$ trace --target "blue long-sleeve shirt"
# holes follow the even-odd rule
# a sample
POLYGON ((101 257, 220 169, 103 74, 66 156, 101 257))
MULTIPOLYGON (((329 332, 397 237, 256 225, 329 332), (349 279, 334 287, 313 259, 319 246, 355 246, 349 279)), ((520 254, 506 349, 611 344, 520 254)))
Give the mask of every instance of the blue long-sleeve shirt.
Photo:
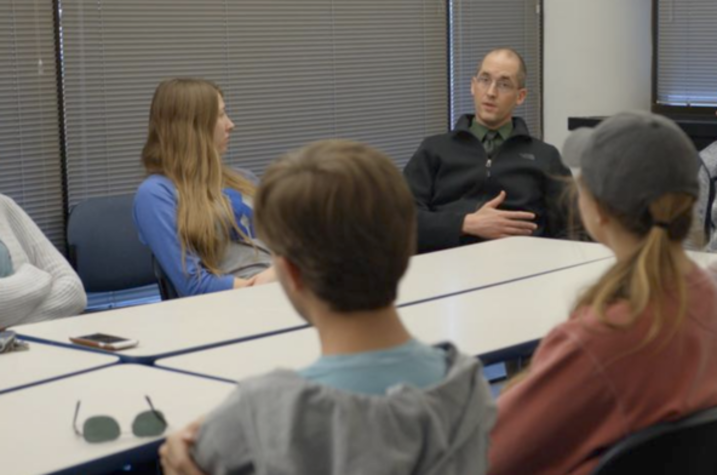
MULTIPOLYGON (((178 201, 176 188, 171 180, 161 175, 150 175, 140 186, 135 197, 133 215, 140 241, 149 247, 157 260, 180 295, 195 295, 232 289, 235 275, 214 275, 202 265, 199 256, 187 249, 185 268, 182 264, 183 258, 177 224, 177 211, 178 201)), ((223 189, 224 194, 230 201, 237 225, 248 237, 255 238, 253 223, 253 210, 245 201, 240 192, 232 189, 223 189)), ((232 235, 232 241, 238 241, 238 236, 232 235)))

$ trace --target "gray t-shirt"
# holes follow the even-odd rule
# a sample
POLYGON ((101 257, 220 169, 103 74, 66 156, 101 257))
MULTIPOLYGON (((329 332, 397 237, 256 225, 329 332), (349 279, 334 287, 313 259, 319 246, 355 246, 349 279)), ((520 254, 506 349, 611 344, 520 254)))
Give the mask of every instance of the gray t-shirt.
MULTIPOLYGON (((239 278, 248 279, 268 268, 271 266, 271 253, 265 244, 259 239, 255 237, 252 240, 253 246, 248 243, 240 241, 234 241, 230 242, 223 258, 219 265, 221 271, 226 275, 232 275, 239 278)), ((244 196, 243 200, 252 210, 254 205, 252 198, 244 196)), ((250 229, 251 225, 245 215, 241 224, 246 229, 250 229)), ((259 181, 252 173, 247 178, 256 183, 259 181)), ((251 173, 246 171, 242 170, 243 173, 251 173)))
POLYGON ((257 239, 253 239, 254 246, 243 242, 230 242, 226 252, 219 266, 223 274, 228 275, 232 275, 239 278, 248 279, 271 266, 271 255, 264 243, 257 239))

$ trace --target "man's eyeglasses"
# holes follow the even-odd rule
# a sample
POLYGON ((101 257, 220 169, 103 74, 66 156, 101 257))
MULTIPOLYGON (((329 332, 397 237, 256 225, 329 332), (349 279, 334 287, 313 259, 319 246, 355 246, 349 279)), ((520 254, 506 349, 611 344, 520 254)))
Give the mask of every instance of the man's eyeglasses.
POLYGON ((485 90, 489 90, 494 83, 499 93, 505 93, 513 91, 515 87, 512 82, 508 79, 503 78, 494 80, 489 76, 485 75, 480 75, 475 77, 477 83, 480 88, 485 90))
MULTIPOLYGON (((78 400, 75 411, 73 423, 73 427, 76 434, 83 437, 88 443, 98 443, 110 441, 118 439, 121 433, 120 427, 117 421, 113 417, 103 415, 90 417, 84 422, 82 431, 78 430, 77 423, 81 402, 78 400)), ((136 416, 132 425, 132 431, 135 436, 140 437, 152 437, 160 435, 165 431, 168 425, 163 414, 155 409, 149 397, 145 396, 151 410, 140 413, 136 416)))

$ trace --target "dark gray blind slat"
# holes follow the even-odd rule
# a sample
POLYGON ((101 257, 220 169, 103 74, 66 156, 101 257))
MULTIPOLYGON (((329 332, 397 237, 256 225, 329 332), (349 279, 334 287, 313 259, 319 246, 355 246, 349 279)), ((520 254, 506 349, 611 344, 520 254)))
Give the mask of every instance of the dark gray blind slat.
POLYGON ((441 0, 250 0, 238 2, 226 0, 179 1, 175 0, 63 0, 64 72, 70 204, 94 196, 134 191, 144 176, 139 157, 145 137, 150 99, 159 80, 179 76, 203 77, 217 82, 224 90, 228 113, 236 125, 225 160, 259 174, 278 156, 309 141, 332 137, 352 138, 373 144, 391 155, 400 166, 408 160, 424 136, 446 130, 448 103, 445 3, 441 0))
POLYGON ((64 245, 60 151, 53 13, 51 2, 44 2, 21 0, 0 0, 0 193, 10 196, 26 211, 53 243, 61 249, 64 245))
POLYGON ((515 114, 526 120, 531 134, 538 137, 542 136, 542 115, 540 99, 542 74, 541 69, 541 52, 539 0, 504 0, 489 2, 477 0, 454 0, 452 7, 452 67, 452 95, 451 99, 452 125, 460 115, 474 112, 474 105, 470 90, 471 77, 475 75, 479 63, 484 55, 491 50, 498 47, 511 47, 520 53, 524 58, 528 72, 527 85, 528 97, 524 104, 516 109, 515 114))
POLYGON ((675 105, 717 106, 717 38, 717 0, 661 0, 658 4, 658 28, 657 101, 662 104, 675 105))

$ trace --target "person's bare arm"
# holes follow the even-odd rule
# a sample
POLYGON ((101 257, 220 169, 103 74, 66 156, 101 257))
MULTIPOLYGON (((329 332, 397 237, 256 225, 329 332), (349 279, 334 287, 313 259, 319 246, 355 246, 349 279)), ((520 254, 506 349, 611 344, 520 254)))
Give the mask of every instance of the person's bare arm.
POLYGON ((251 280, 244 279, 238 278, 234 278, 233 288, 235 289, 239 289, 247 287, 252 285, 251 280))
POLYGON ((170 435, 162 445, 159 450, 161 464, 165 475, 205 475, 195 463, 191 456, 190 451, 196 440, 196 437, 204 418, 200 418, 187 426, 181 430, 170 435))
POLYGON ((249 285, 253 286, 257 285, 261 285, 273 282, 277 280, 275 272, 273 267, 269 267, 269 268, 257 274, 248 280, 249 285))

